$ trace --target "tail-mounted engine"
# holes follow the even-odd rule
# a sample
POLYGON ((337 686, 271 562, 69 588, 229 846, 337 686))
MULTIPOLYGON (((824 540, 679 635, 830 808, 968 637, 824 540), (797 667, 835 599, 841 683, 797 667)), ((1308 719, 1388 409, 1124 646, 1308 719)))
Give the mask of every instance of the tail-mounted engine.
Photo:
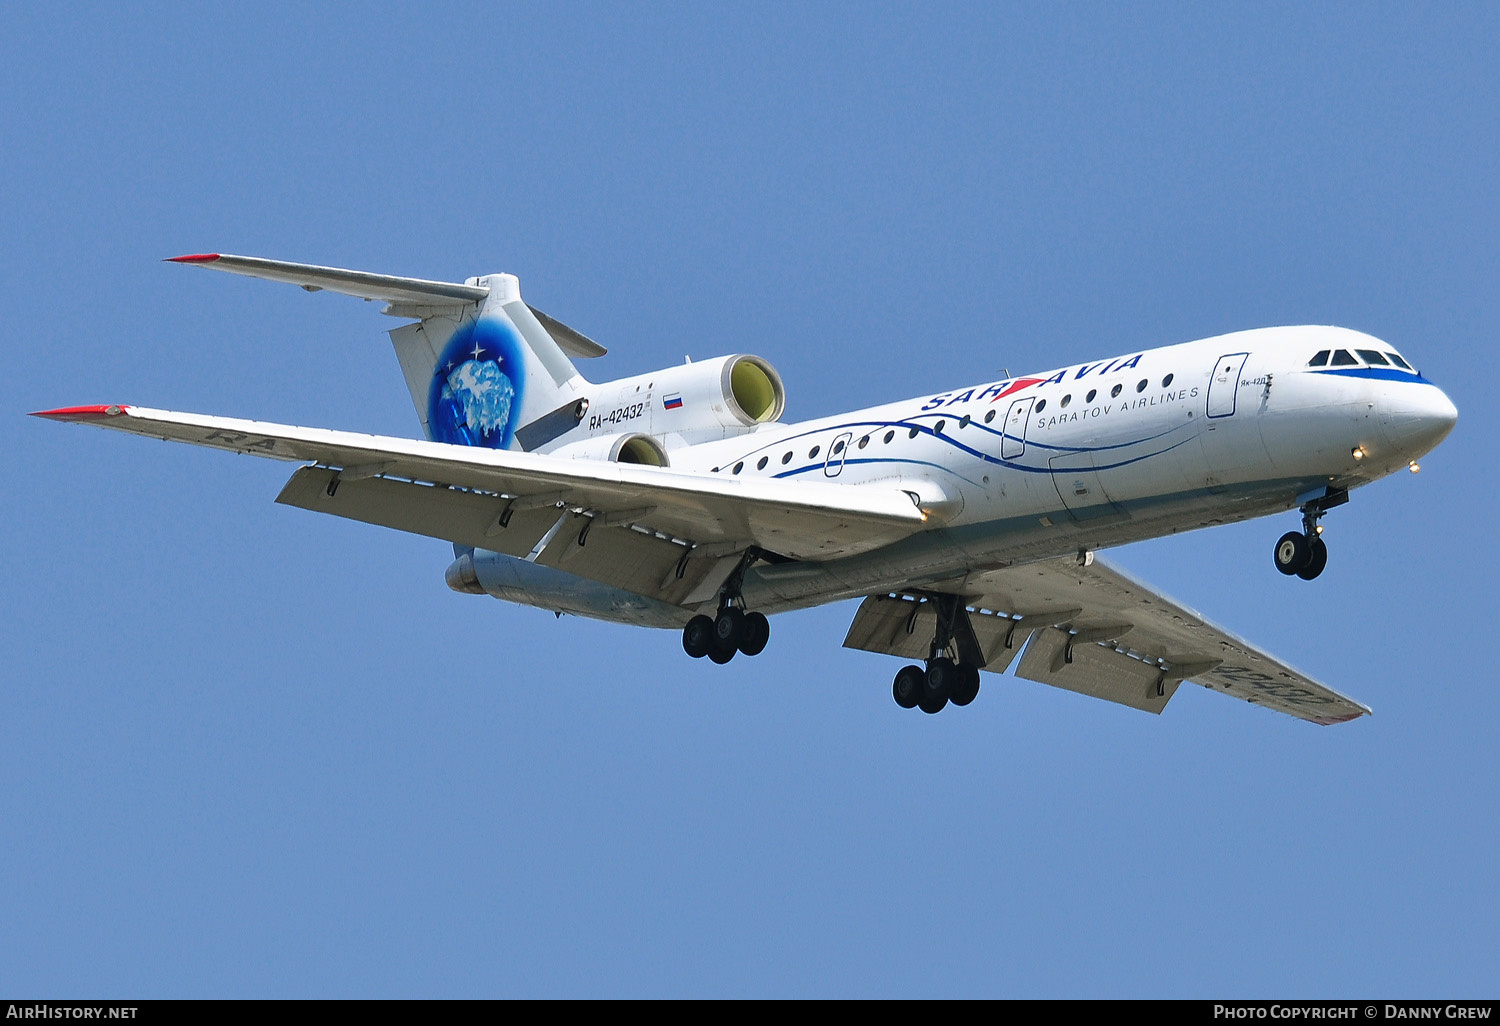
POLYGON ((638 439, 661 440, 662 453, 675 444, 692 444, 741 434, 778 419, 785 409, 785 390, 779 374, 769 362, 752 355, 732 355, 698 363, 692 363, 592 386, 579 426, 555 452, 582 458, 617 459, 627 462, 651 462, 638 439), (606 442, 624 445, 616 454, 594 450, 595 444, 606 442))
POLYGON ((666 449, 657 438, 638 432, 630 432, 613 435, 600 435, 564 445, 554 450, 549 454, 565 458, 596 460, 663 467, 670 466, 670 461, 666 449))

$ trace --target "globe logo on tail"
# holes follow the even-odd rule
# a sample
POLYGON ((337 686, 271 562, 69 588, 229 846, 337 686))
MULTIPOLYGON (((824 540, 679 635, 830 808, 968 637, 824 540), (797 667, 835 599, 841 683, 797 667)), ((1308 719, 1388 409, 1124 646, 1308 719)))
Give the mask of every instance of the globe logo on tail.
POLYGON ((448 340, 434 371, 429 393, 428 412, 429 435, 434 441, 493 448, 508 448, 514 437, 514 422, 519 411, 523 378, 519 339, 511 325, 491 318, 465 324, 448 340))

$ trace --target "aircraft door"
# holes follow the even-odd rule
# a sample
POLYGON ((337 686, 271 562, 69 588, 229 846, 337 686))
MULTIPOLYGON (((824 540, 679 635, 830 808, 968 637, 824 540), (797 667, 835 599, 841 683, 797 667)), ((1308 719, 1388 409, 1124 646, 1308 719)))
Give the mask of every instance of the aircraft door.
POLYGON ((836 437, 830 446, 825 461, 824 474, 828 477, 835 477, 839 475, 842 469, 848 453, 848 446, 852 438, 852 432, 846 432, 836 437))
POLYGON ((1240 375, 1249 353, 1235 353, 1219 357, 1211 376, 1207 399, 1207 414, 1209 418, 1231 417, 1235 413, 1240 375))
POLYGON ((1003 459, 1017 458, 1024 454, 1027 426, 1035 397, 1014 400, 1011 404, 1004 421, 1001 448, 1001 455, 1003 459))

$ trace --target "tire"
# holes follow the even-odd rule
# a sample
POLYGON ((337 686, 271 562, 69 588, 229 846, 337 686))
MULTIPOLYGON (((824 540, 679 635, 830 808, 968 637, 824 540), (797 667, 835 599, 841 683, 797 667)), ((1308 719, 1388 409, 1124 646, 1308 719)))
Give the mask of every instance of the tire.
POLYGON ((766 616, 758 612, 745 613, 742 636, 738 645, 739 651, 748 657, 752 657, 761 653, 769 642, 770 626, 766 616))
POLYGON ((904 666, 896 675, 893 684, 893 697, 897 705, 904 709, 910 709, 916 707, 922 696, 925 674, 921 667, 913 665, 904 666))
POLYGON ((924 678, 922 693, 923 700, 929 702, 937 702, 937 708, 930 711, 936 712, 945 704, 958 677, 957 666, 948 658, 939 658, 929 661, 924 678))
POLYGON ((1321 538, 1315 538, 1312 542, 1309 560, 1306 566, 1297 571, 1297 576, 1304 580, 1313 580, 1321 574, 1326 566, 1327 560, 1327 546, 1321 538))
POLYGON ((709 659, 716 664, 723 665, 731 661, 737 652, 736 648, 731 646, 727 647, 719 645, 716 641, 710 648, 707 654, 709 659))
POLYGON ((683 629, 683 648, 688 655, 694 658, 701 658, 710 652, 714 635, 714 621, 705 615, 699 615, 692 618, 683 629))
POLYGON ((1298 574, 1310 562, 1312 551, 1305 535, 1299 532, 1288 532, 1279 539, 1274 550, 1274 561, 1279 572, 1289 576, 1298 574))
POLYGON ((981 680, 979 668, 970 665, 964 664, 958 667, 957 680, 950 692, 949 699, 954 705, 962 707, 972 703, 979 693, 981 680))
POLYGON ((940 696, 936 698, 924 698, 918 703, 918 707, 925 713, 930 715, 938 713, 947 705, 948 701, 947 696, 940 696))
POLYGON ((719 611, 713 622, 715 647, 728 649, 732 652, 738 648, 745 632, 745 615, 742 610, 732 607, 727 607, 719 611))

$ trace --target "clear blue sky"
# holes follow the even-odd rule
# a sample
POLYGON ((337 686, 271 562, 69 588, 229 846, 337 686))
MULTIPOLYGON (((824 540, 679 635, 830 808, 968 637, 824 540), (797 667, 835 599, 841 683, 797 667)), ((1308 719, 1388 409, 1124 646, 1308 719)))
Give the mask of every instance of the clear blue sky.
POLYGON ((0 995, 660 995, 1493 996, 1497 988, 1497 731, 1493 378, 1500 272, 1500 9, 1493 5, 986 5, 611 5, 78 9, 8 4, 0 13, 0 270, 9 340, 0 396, 0 995), (781 369, 794 419, 1251 326, 1315 322, 1361 328, 1395 343, 1457 402, 1460 425, 1422 470, 1366 488, 1327 519, 1330 567, 1313 585, 1280 577, 1269 552, 1294 515, 1142 545, 1116 554, 1130 570, 1376 709, 1374 718, 1323 730, 1187 686, 1160 718, 1011 678, 990 678, 974 706, 929 718, 896 709, 888 692, 897 661, 840 649, 852 603, 775 618, 768 652, 721 668, 685 659, 674 634, 598 624, 449 592, 445 544, 275 506, 284 466, 32 420, 27 410, 112 401, 411 436, 418 427, 375 305, 158 263, 163 256, 214 249, 446 279, 509 270, 533 302, 612 348, 588 373, 607 378, 728 352, 757 352, 781 369))

